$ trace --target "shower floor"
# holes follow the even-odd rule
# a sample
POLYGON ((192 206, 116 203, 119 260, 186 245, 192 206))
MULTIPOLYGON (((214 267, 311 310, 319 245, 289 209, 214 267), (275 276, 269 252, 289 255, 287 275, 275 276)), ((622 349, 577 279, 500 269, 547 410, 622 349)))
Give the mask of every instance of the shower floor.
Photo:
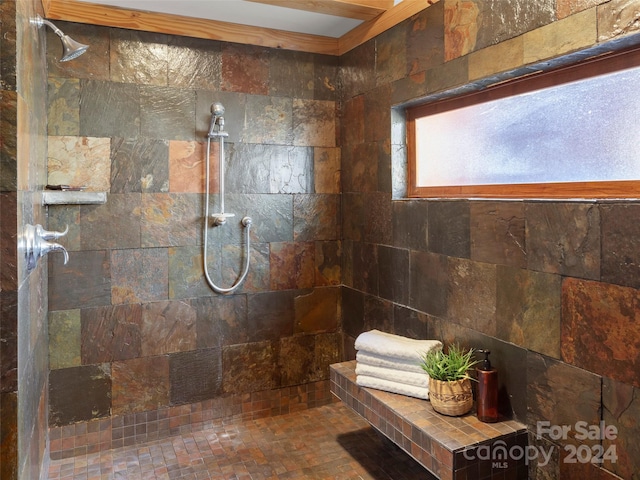
POLYGON ((269 479, 319 479, 428 480, 434 478, 409 456, 384 438, 342 403, 333 403, 328 405, 284 415, 243 422, 221 422, 211 428, 130 447, 124 447, 104 452, 51 461, 48 479, 53 480, 66 479, 83 480, 106 479, 228 479, 264 480, 269 479))

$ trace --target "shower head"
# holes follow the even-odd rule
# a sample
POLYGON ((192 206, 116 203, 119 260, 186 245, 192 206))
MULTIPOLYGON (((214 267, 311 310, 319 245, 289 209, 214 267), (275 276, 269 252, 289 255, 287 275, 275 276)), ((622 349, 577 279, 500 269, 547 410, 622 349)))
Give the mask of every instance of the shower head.
POLYGON ((59 36, 62 42, 63 48, 63 54, 59 62, 64 62, 75 59, 86 51, 90 46, 77 42, 63 32, 51 22, 38 16, 30 21, 38 27, 45 25, 51 27, 55 34, 59 36))
POLYGON ((216 102, 211 105, 211 112, 214 116, 219 117, 225 114, 225 109, 223 105, 219 102, 216 102))

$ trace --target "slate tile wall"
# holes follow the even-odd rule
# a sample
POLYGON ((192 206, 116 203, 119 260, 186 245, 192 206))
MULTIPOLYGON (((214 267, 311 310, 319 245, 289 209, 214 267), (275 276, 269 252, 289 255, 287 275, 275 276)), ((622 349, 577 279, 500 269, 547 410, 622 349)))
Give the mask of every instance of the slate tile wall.
MULTIPOLYGON (((105 205, 65 205, 49 207, 49 228, 71 228, 63 242, 71 252, 68 266, 52 257, 49 272, 51 383, 50 425, 55 426, 112 418, 216 399, 304 385, 328 379, 328 365, 341 359, 340 313, 341 245, 340 151, 336 140, 337 58, 60 22, 64 32, 92 46, 84 57, 68 66, 56 63, 49 51, 49 176, 59 183, 84 184, 91 190, 108 190, 108 199, 105 205), (240 272, 244 238, 238 221, 246 214, 252 217, 250 275, 235 295, 215 295, 205 282, 202 264, 206 139, 212 101, 225 104, 226 211, 238 215, 226 225, 208 231, 208 268, 215 282, 228 287, 240 272), (55 151, 65 152, 61 161, 55 162, 55 151)), ((217 209, 219 146, 214 141, 211 151, 211 212, 217 209)))
POLYGON ((529 478, 618 478, 633 478, 640 467, 636 442, 640 429, 631 417, 638 407, 638 301, 638 208, 635 201, 570 201, 403 200, 405 146, 401 115, 392 108, 455 88, 461 93, 512 76, 530 72, 528 63, 545 61, 613 39, 621 44, 639 44, 638 24, 630 20, 640 14, 640 1, 511 1, 444 0, 340 57, 343 214, 343 281, 342 308, 346 358, 355 358, 353 343, 359 333, 374 328, 418 338, 438 338, 445 342, 490 349, 500 375, 500 410, 528 424, 532 446, 554 450, 550 463, 531 462, 529 478), (601 441, 604 448, 614 445, 619 459, 598 464, 567 463, 565 445, 577 444, 575 425, 578 420, 597 426, 601 420, 617 429, 617 439, 601 441), (571 426, 573 433, 565 440, 537 434, 538 421, 571 426), (379 225, 387 225, 389 236, 379 234, 379 225))

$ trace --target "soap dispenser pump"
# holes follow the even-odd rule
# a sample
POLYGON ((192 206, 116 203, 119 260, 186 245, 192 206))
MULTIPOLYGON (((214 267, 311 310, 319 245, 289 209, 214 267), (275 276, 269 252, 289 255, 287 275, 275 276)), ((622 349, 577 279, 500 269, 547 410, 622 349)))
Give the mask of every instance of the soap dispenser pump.
POLYGON ((480 366, 476 368, 478 384, 477 395, 477 416, 480 421, 488 423, 493 423, 498 421, 498 370, 492 367, 489 358, 490 350, 477 350, 477 352, 486 355, 480 366))

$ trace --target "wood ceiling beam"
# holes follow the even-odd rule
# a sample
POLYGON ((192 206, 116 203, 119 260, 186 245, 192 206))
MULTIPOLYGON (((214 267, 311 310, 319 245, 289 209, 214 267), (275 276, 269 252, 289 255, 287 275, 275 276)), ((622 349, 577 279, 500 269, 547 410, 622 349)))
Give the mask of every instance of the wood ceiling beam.
POLYGON ((318 13, 367 21, 377 17, 394 6, 394 0, 298 0, 294 1, 290 0, 247 0, 257 3, 261 3, 276 6, 313 12, 318 13))
POLYGON ((248 26, 225 22, 159 13, 134 10, 70 0, 43 0, 44 16, 49 19, 167 34, 230 42, 337 56, 338 50, 338 39, 330 37, 297 33, 260 27, 248 26))

